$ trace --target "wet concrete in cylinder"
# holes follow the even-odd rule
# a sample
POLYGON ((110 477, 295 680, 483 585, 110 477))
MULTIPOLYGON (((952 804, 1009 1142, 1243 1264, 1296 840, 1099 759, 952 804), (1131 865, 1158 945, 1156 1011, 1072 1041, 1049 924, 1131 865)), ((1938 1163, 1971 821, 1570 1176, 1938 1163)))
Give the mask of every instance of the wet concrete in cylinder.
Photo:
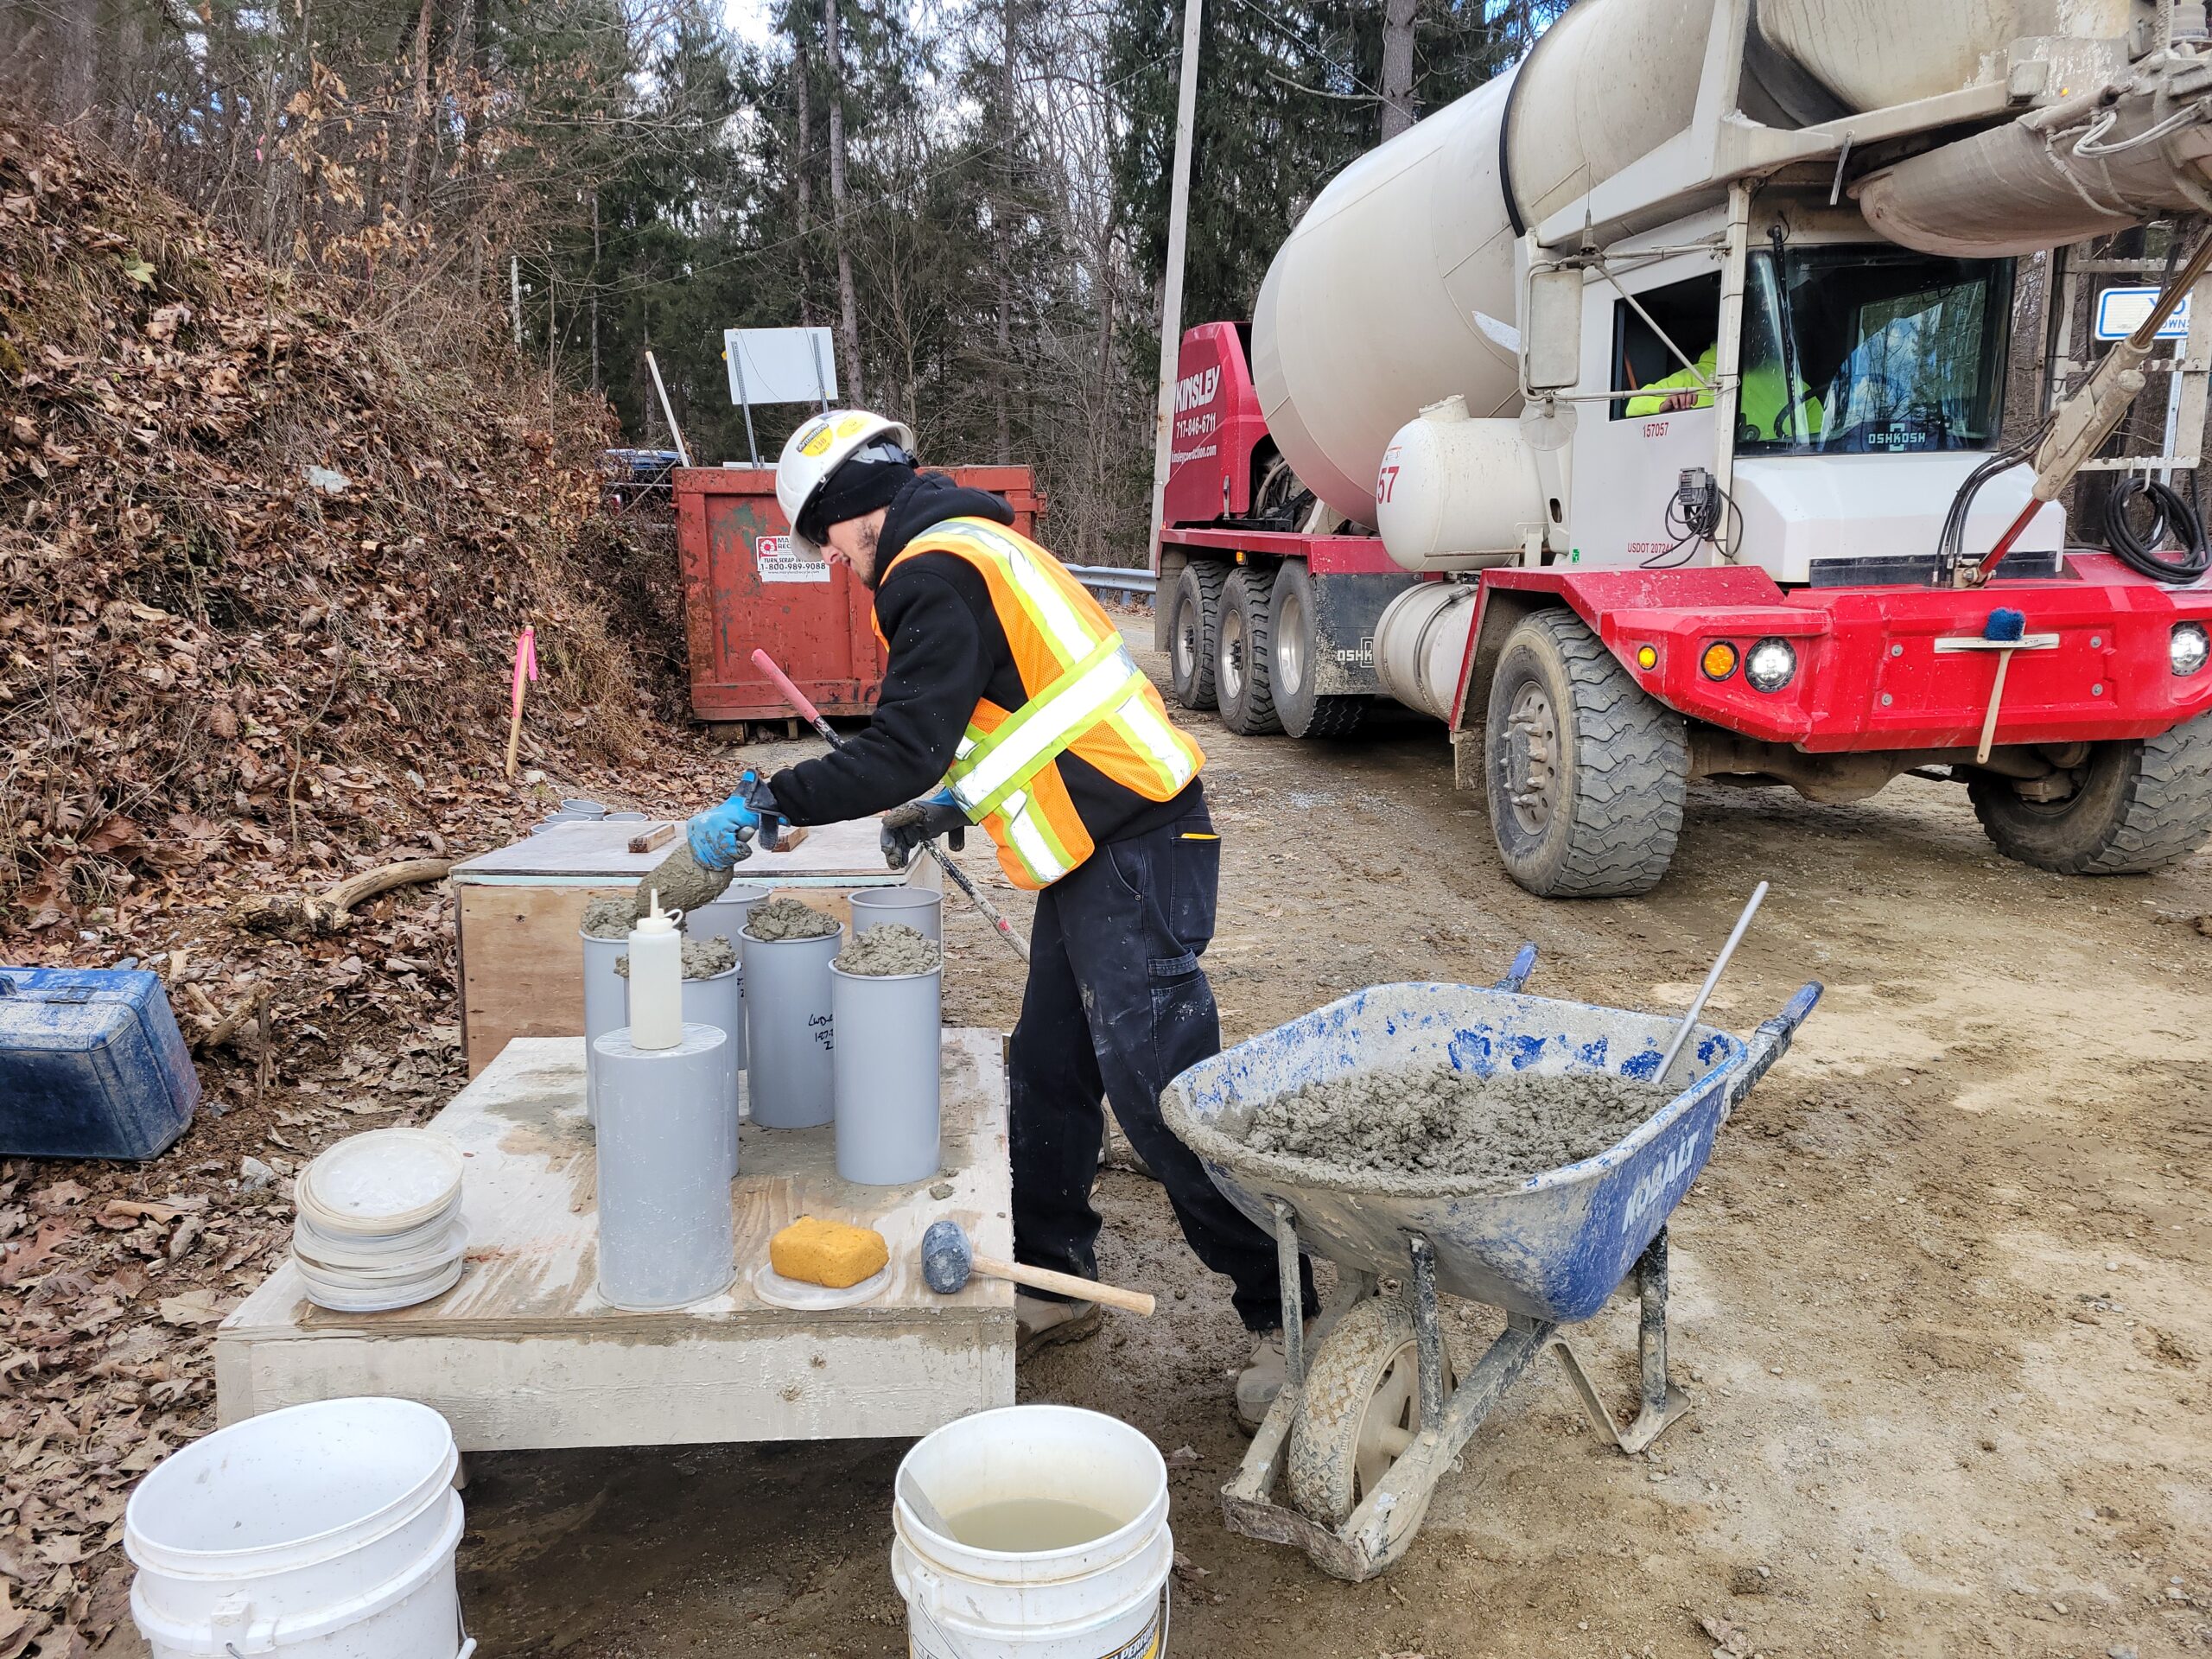
MULTIPOLYGON (((728 940, 719 938, 696 939, 686 938, 682 941, 683 977, 688 980, 710 979, 735 967, 738 954, 728 940)), ((617 958, 613 969, 618 976, 628 977, 630 959, 626 952, 617 958)))
POLYGON ((840 925, 835 918, 790 897, 776 897, 754 907, 749 913, 744 931, 758 940, 767 942, 826 937, 839 931, 840 925))
POLYGON ((603 939, 626 939, 635 919, 632 900, 626 897, 604 897, 591 900, 585 909, 581 925, 582 932, 591 938, 603 939))
POLYGON ((1309 1084, 1259 1105, 1243 1139, 1249 1149, 1300 1165, 1310 1173, 1383 1192, 1448 1179, 1476 1189, 1511 1186, 1535 1174, 1575 1163, 1615 1144, 1666 1103, 1671 1094, 1655 1084, 1606 1073, 1554 1075, 1510 1071, 1485 1078, 1441 1064, 1361 1072, 1309 1084))
POLYGON ((895 923, 879 925, 861 933, 835 959, 834 966, 848 974, 868 976, 892 976, 927 973, 939 967, 942 958, 938 944, 912 927, 895 923))

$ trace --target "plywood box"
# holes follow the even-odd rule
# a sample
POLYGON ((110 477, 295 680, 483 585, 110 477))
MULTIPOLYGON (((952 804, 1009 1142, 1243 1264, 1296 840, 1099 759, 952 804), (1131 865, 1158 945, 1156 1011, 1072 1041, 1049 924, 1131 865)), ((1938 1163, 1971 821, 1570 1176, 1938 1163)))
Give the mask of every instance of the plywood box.
POLYGON ((1014 1288, 978 1275, 955 1296, 929 1291, 919 1272, 919 1239, 934 1220, 958 1221, 983 1255, 1012 1255, 1011 1195, 1001 1034, 991 1030, 952 1029, 942 1042, 943 1171, 905 1187, 856 1186, 836 1176, 833 1128, 782 1131, 744 1124, 734 1192, 733 1281, 727 1290, 681 1309, 633 1313, 610 1306, 596 1288, 595 1147, 583 1113, 584 1058, 582 1039, 518 1040, 431 1122, 465 1157, 461 1208, 471 1233, 463 1277, 451 1291, 416 1306, 379 1313, 338 1313, 313 1306, 289 1256, 223 1324, 214 1340, 219 1415, 223 1423, 308 1402, 353 1395, 397 1395, 428 1403, 448 1419, 464 1451, 913 1435, 1014 1398, 1014 1288), (802 1214, 875 1227, 891 1251, 890 1281, 871 1301, 804 1313, 768 1304, 753 1289, 772 1234, 802 1214))
MULTIPOLYGON (((658 825, 632 821, 568 823, 454 866, 452 874, 457 901, 464 1046, 471 1076, 480 1073, 516 1037, 580 1036, 583 1031, 581 919, 589 901, 609 893, 633 893, 637 881, 668 855, 665 845, 645 855, 627 852, 628 841, 658 825)), ((857 887, 899 884, 906 877, 885 868, 875 820, 813 828, 799 848, 785 853, 759 851, 739 867, 737 880, 802 899, 849 923, 847 893, 857 887)))

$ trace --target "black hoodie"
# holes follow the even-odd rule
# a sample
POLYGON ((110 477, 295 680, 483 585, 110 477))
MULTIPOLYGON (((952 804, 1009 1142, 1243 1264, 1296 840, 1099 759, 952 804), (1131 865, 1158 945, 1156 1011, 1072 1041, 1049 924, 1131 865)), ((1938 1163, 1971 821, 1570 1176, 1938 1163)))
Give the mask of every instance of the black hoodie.
MULTIPOLYGON (((906 560, 879 583, 874 598, 874 617, 890 646, 886 674, 870 726, 848 741, 848 747, 776 772, 771 785, 778 805, 797 824, 825 824, 872 816, 934 791, 942 782, 978 702, 986 699, 1011 711, 1028 699, 982 575, 956 554, 930 550, 906 560)), ((1058 760, 1062 778, 1093 842, 1099 844, 1147 832, 1179 817, 1203 799, 1196 779, 1170 803, 1154 802, 1114 781, 1071 753, 1058 760)), ((912 539, 944 520, 967 516, 1010 526, 1014 517, 1002 498, 959 485, 942 473, 922 473, 890 503, 876 549, 876 569, 884 571, 912 539)))

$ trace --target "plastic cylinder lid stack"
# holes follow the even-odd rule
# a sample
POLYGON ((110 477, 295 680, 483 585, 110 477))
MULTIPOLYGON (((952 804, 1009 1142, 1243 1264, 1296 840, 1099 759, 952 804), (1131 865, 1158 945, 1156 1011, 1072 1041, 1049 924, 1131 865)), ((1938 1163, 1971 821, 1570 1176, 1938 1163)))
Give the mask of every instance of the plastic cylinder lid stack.
POLYGON ((334 1311, 364 1313, 405 1307, 443 1294, 460 1279, 468 1234, 461 1213, 464 1160, 450 1141, 429 1130, 394 1128, 355 1135, 324 1151, 296 1179, 293 1255, 312 1302, 334 1311))

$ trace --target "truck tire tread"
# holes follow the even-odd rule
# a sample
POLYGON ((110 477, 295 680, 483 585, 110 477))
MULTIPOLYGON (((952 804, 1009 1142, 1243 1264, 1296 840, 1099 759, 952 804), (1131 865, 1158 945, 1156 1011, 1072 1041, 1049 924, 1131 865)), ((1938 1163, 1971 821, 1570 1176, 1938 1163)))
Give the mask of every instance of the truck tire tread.
POLYGON ((2212 835, 2212 713, 2207 713, 2151 738, 2118 742, 2098 758, 2079 798, 2084 810, 2078 823, 2071 812, 2044 816, 2027 807, 2005 779, 1985 775, 1969 781, 1969 797, 1985 831, 2001 853, 2031 866, 2064 874, 2145 874, 2171 865, 2198 850, 2212 835))
POLYGON ((1355 734, 1363 722, 1372 700, 1361 696, 1322 696, 1315 698, 1313 714, 1306 730, 1296 734, 1307 739, 1345 738, 1355 734))
MULTIPOLYGON (((1535 613, 1516 627, 1541 634, 1555 654, 1569 686, 1571 706, 1556 713, 1573 729, 1569 742, 1575 762, 1562 806, 1573 824, 1567 849, 1555 874, 1540 891, 1541 897, 1630 897, 1650 891, 1664 877, 1678 842, 1688 794, 1688 756, 1686 727, 1681 716, 1645 694, 1588 626, 1569 612, 1554 609, 1535 613)), ((1494 714, 1492 728, 1503 729, 1494 714)))
POLYGON ((1197 660, 1187 684, 1179 683, 1175 665, 1176 640, 1173 636, 1180 615, 1172 615, 1169 649, 1170 688, 1179 703, 1189 709, 1205 710, 1216 707, 1217 691, 1216 672, 1220 600, 1230 567, 1216 561, 1193 559, 1183 568, 1170 601, 1172 609, 1179 613, 1188 599, 1195 601, 1197 611, 1197 660))
POLYGON ((1224 724, 1237 734, 1261 735, 1282 730, 1273 702, 1271 633, 1268 608, 1274 572, 1257 566, 1240 565, 1231 573, 1223 590, 1222 605, 1238 608, 1243 626, 1245 650, 1243 695, 1235 709, 1224 702, 1219 710, 1224 724))

